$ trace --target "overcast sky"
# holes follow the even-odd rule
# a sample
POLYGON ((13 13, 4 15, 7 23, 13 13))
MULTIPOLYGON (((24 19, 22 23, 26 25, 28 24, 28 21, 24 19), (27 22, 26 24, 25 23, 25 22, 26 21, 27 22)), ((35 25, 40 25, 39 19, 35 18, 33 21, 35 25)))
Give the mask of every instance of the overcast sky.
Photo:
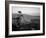
POLYGON ((21 10, 22 14, 26 14, 34 16, 40 16, 40 8, 36 7, 21 7, 13 6, 12 9, 13 14, 14 13, 18 13, 19 10, 20 12, 21 10))

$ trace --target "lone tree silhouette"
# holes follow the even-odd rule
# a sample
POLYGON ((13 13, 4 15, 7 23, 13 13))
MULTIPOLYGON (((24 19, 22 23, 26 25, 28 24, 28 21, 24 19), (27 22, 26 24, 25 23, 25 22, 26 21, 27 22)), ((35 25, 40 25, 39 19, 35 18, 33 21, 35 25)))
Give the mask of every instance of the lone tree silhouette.
POLYGON ((18 13, 23 13, 20 11, 18 11, 18 13))

